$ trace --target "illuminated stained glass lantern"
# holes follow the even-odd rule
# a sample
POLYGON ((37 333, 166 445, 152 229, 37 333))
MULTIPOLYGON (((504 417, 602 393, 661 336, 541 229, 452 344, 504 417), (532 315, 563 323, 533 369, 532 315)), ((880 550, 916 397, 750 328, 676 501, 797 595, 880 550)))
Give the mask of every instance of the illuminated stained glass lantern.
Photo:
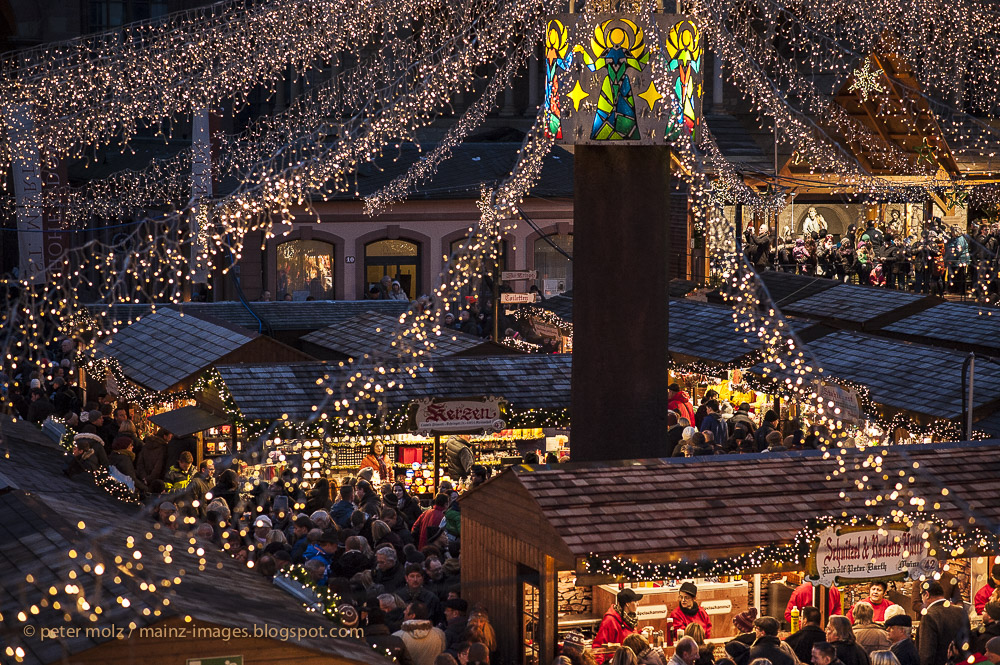
POLYGON ((546 133, 559 143, 576 144, 607 144, 668 145, 680 140, 697 140, 702 117, 703 58, 704 51, 701 33, 693 22, 684 16, 664 14, 642 16, 625 13, 594 14, 569 14, 551 18, 547 24, 544 56, 546 75, 544 104, 546 133))

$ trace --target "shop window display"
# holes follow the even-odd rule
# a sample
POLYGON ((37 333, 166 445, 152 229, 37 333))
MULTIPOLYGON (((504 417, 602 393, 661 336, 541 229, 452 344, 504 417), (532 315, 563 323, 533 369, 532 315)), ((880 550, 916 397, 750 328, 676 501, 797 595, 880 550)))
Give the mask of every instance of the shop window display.
POLYGON ((334 287, 333 267, 334 265, 333 244, 314 240, 294 240, 278 245, 276 270, 277 274, 276 296, 277 300, 287 300, 290 295, 292 300, 303 301, 309 298, 318 299, 332 299, 334 287))
POLYGON ((382 278, 386 276, 400 283, 401 289, 411 301, 417 297, 419 288, 420 251, 417 244, 406 240, 393 240, 387 239, 368 243, 365 247, 365 269, 366 293, 373 287, 378 287, 382 278))
POLYGON ((534 241, 534 267, 538 273, 536 284, 547 298, 572 289, 572 261, 555 248, 557 247, 568 255, 572 257, 573 243, 573 234, 554 234, 534 241))

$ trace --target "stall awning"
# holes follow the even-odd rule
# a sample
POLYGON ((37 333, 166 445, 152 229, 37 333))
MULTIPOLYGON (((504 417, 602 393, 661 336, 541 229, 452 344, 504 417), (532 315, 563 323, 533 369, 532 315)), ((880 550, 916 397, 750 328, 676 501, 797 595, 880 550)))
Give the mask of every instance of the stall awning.
POLYGON ((148 419, 155 424, 167 430, 176 436, 185 436, 215 427, 230 424, 227 419, 196 406, 186 406, 176 410, 159 414, 148 419))

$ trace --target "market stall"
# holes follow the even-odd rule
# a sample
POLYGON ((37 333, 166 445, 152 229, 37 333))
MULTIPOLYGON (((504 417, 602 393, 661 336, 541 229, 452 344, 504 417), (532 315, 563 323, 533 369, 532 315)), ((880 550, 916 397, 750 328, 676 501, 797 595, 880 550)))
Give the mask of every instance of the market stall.
MULTIPOLYGON (((913 571, 914 576, 944 569, 953 574, 962 598, 969 601, 985 566, 998 547, 996 531, 980 530, 978 524, 1000 522, 1000 509, 991 486, 1000 470, 993 444, 980 442, 887 448, 881 451, 879 466, 890 481, 870 483, 865 490, 852 489, 852 482, 834 475, 841 461, 819 453, 743 455, 711 458, 513 467, 461 497, 463 546, 462 597, 488 608, 500 642, 501 662, 550 663, 564 631, 581 628, 591 637, 617 589, 632 586, 654 610, 646 614, 644 625, 663 631, 679 583, 693 580, 699 589, 699 600, 710 607, 714 640, 731 636, 733 617, 745 606, 783 617, 789 591, 802 580, 820 585, 816 598, 826 598, 825 585, 839 585, 845 606, 866 596, 871 578, 891 579, 903 597, 909 597, 913 585, 899 571, 913 571), (873 497, 888 494, 900 472, 914 474, 904 493, 897 490, 901 504, 909 507, 908 495, 937 497, 927 511, 903 510, 895 501, 876 503, 873 497), (829 539, 826 529, 834 529, 846 542, 834 544, 838 566, 823 560, 810 571, 809 554, 829 539), (929 543, 927 548, 892 548, 905 537, 929 543), (787 590, 779 600, 771 582, 787 590), (897 525, 892 516, 912 522, 897 525)), ((864 462, 867 454, 847 451, 846 465, 864 462)), ((902 608, 915 617, 911 602, 902 608)))
MULTIPOLYGON (((223 404, 230 422, 236 429, 237 447, 268 432, 262 453, 254 460, 265 477, 272 477, 285 468, 299 468, 307 480, 355 475, 362 460, 375 442, 381 442, 393 465, 394 475, 422 494, 431 494, 445 475, 447 463, 440 453, 435 457, 435 437, 431 429, 418 427, 410 418, 410 406, 433 395, 440 401, 465 399, 471 395, 496 395, 507 403, 504 411, 489 419, 488 427, 478 426, 456 430, 469 433, 474 462, 497 469, 531 451, 556 451, 568 449, 568 438, 558 428, 568 427, 570 356, 513 355, 439 359, 434 362, 434 372, 420 372, 381 394, 382 406, 360 403, 349 417, 332 406, 318 417, 314 407, 330 403, 327 386, 340 388, 357 369, 347 363, 299 363, 280 365, 247 364, 218 366, 218 373, 209 380, 207 393, 223 404), (492 421, 504 421, 495 428, 492 421)), ((445 440, 438 429, 438 451, 445 440)))

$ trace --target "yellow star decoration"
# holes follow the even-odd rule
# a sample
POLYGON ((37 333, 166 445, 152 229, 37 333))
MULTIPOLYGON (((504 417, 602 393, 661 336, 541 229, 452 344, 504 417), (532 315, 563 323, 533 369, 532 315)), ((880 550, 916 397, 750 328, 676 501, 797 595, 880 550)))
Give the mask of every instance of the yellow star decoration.
POLYGON ((663 97, 657 90, 653 81, 651 81, 646 91, 640 94, 639 97, 645 100, 648 105, 650 110, 652 110, 656 102, 663 97))
POLYGON ((572 100, 574 104, 574 110, 579 112, 580 104, 589 94, 582 89, 579 80, 577 80, 574 89, 567 94, 572 100))

